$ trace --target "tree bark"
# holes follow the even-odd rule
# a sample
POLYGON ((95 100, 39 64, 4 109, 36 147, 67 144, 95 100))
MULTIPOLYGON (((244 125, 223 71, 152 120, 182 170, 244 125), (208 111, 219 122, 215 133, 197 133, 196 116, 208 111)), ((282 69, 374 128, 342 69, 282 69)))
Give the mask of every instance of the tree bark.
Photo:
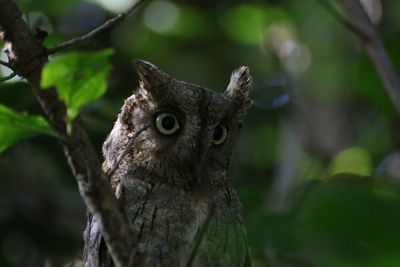
POLYGON ((42 45, 41 38, 32 34, 28 26, 22 18, 20 10, 14 0, 0 0, 0 25, 1 36, 5 44, 10 64, 15 73, 26 79, 32 88, 34 93, 51 125, 64 137, 60 142, 73 174, 78 184, 81 195, 89 211, 99 224, 105 241, 116 266, 127 266, 133 247, 130 231, 126 220, 120 210, 113 191, 107 178, 102 169, 99 161, 80 118, 78 118, 73 122, 72 133, 67 137, 65 123, 66 107, 59 99, 54 89, 43 90, 40 86, 41 72, 44 65, 47 61, 47 49, 42 45))

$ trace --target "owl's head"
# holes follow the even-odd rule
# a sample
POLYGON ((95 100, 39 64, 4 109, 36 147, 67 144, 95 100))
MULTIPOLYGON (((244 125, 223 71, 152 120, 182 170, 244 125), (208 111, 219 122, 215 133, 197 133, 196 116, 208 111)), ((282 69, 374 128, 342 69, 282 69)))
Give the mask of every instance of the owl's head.
POLYGON ((124 104, 113 129, 103 147, 107 167, 112 167, 118 157, 126 147, 130 139, 140 130, 145 128, 135 139, 121 165, 121 170, 126 172, 138 170, 142 173, 147 173, 153 177, 167 181, 171 179, 184 181, 190 179, 203 180, 203 176, 208 178, 220 176, 222 172, 226 176, 227 168, 233 145, 240 131, 242 120, 251 102, 249 94, 252 79, 248 67, 242 66, 233 72, 228 87, 223 93, 215 92, 197 85, 180 81, 170 76, 149 62, 138 60, 135 63, 140 80, 140 85, 124 104))

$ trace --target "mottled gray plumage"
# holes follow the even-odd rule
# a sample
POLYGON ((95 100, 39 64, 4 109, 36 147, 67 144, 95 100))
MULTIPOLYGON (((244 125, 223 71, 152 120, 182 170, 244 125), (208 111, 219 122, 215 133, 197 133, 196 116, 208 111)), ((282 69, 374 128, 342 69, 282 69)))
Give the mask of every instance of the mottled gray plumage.
MULTIPOLYGON (((250 265, 245 233, 241 217, 241 205, 236 193, 232 188, 228 166, 232 148, 239 133, 243 117, 251 102, 249 95, 251 77, 247 67, 241 67, 233 72, 227 90, 222 93, 214 92, 200 86, 180 81, 161 71, 151 63, 139 60, 135 62, 140 79, 140 87, 126 100, 116 122, 103 147, 105 172, 109 172, 115 165, 119 156, 126 150, 126 154, 111 177, 111 181, 133 233, 138 248, 145 258, 144 266, 186 266, 191 254, 195 255, 191 266, 246 266, 250 265), (133 141, 133 145, 127 149, 127 144, 142 128, 146 128, 133 141), (200 233, 205 225, 204 235, 200 233)), ((111 260, 108 254, 98 226, 94 219, 90 217, 85 234, 86 243, 84 262, 86 267, 112 266, 111 260)))

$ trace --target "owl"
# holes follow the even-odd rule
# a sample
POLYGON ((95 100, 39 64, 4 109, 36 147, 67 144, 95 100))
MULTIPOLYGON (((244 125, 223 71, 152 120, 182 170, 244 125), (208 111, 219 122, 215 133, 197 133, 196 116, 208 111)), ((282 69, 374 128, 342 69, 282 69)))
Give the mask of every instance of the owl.
MULTIPOLYGON (((252 81, 248 67, 243 66, 233 71, 227 88, 223 93, 215 92, 200 86, 175 79, 149 62, 138 60, 134 62, 138 73, 140 86, 134 91, 133 95, 126 99, 114 127, 103 145, 104 162, 103 167, 105 172, 111 174, 110 180, 121 208, 129 224, 136 246, 143 258, 143 266, 203 267, 250 266, 249 251, 246 241, 246 235, 241 216, 241 204, 236 193, 232 187, 228 165, 234 143, 239 134, 244 116, 251 103, 249 93, 252 81)), ((90 217, 84 234, 85 238, 84 267, 113 266, 95 219, 90 217)))

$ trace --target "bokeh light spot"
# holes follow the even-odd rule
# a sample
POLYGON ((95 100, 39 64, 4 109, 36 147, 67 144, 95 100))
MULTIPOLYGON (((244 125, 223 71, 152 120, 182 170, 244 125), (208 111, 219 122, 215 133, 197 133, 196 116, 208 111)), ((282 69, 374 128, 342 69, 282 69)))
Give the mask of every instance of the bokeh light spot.
POLYGON ((125 11, 139 1, 137 0, 94 0, 98 3, 103 7, 108 10, 114 13, 120 13, 125 11))
POLYGON ((174 4, 168 1, 161 0, 159 1, 154 1, 149 4, 144 12, 143 17, 143 21, 146 26, 150 29, 156 32, 160 33, 164 33, 169 31, 173 29, 177 22, 179 17, 179 11, 178 7, 174 4))

